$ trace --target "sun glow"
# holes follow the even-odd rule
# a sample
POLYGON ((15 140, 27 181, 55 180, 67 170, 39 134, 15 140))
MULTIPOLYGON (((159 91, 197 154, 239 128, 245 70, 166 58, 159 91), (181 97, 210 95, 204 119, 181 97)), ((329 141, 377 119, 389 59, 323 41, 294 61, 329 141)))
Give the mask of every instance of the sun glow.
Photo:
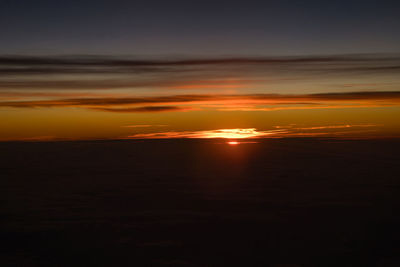
POLYGON ((255 128, 248 128, 246 129, 222 129, 210 131, 203 131, 201 136, 199 137, 206 138, 220 138, 233 139, 252 138, 257 137, 261 135, 255 128))
MULTIPOLYGON (((233 140, 251 138, 251 139, 277 135, 280 134, 285 133, 285 130, 281 129, 268 130, 264 131, 259 131, 255 128, 238 128, 234 129, 219 129, 215 130, 193 131, 179 131, 181 132, 173 131, 160 132, 148 133, 140 133, 128 136, 127 138, 134 139, 155 139, 178 138, 203 138, 207 139, 216 138, 233 140)), ((236 140, 231 142, 237 142, 236 140)))
POLYGON ((238 145, 240 143, 236 141, 230 141, 226 143, 233 146, 235 145, 238 145))

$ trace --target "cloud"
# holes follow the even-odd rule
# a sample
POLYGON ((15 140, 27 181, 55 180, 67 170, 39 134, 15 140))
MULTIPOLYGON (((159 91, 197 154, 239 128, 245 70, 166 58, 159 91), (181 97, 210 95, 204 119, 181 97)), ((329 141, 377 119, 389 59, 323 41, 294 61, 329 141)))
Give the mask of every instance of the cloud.
POLYGON ((19 101, 0 101, 0 107, 25 108, 37 108, 76 107, 113 112, 151 112, 174 111, 184 111, 201 108, 213 108, 217 110, 230 111, 234 110, 251 111, 265 111, 289 109, 310 109, 333 108, 351 108, 391 106, 400 104, 400 91, 387 92, 352 92, 299 95, 263 94, 235 95, 214 95, 210 94, 196 95, 149 96, 132 98, 132 97, 109 98, 111 97, 61 99, 57 100, 19 101))
POLYGON ((15 107, 75 107, 79 106, 84 107, 93 107, 112 106, 135 105, 152 104, 179 103, 194 102, 198 101, 202 102, 207 100, 214 99, 214 95, 177 95, 173 96, 163 96, 141 97, 124 97, 120 98, 110 97, 101 98, 103 97, 93 98, 80 98, 68 99, 37 101, 8 101, 0 102, 0 106, 15 107))
POLYGON ((377 129, 370 129, 364 130, 361 128, 375 128, 379 125, 367 124, 355 124, 353 125, 348 124, 344 125, 329 125, 306 127, 290 127, 292 126, 285 127, 279 126, 274 129, 268 130, 259 130, 255 128, 218 129, 214 130, 188 131, 167 131, 147 133, 139 133, 127 136, 125 139, 176 139, 185 138, 222 139, 246 139, 269 138, 300 137, 336 136, 337 137, 358 134, 362 135, 366 133, 375 132, 377 129))
POLYGON ((143 124, 140 124, 136 125, 125 125, 120 127, 127 128, 143 128, 158 127, 166 127, 169 125, 155 125, 143 124))
POLYGON ((127 67, 138 66, 175 66, 210 65, 265 64, 284 64, 297 63, 302 64, 306 63, 333 62, 357 62, 380 61, 385 61, 399 59, 399 55, 385 55, 381 56, 364 54, 366 55, 345 55, 313 56, 291 57, 237 57, 229 58, 225 57, 207 58, 164 59, 138 59, 126 57, 96 56, 0 56, 0 64, 3 66, 43 66, 47 67, 52 66, 70 66, 74 67, 85 66, 127 67))
POLYGON ((181 111, 186 111, 190 108, 186 108, 174 106, 143 106, 145 107, 129 108, 92 108, 98 110, 111 112, 126 113, 136 113, 155 112, 162 112, 181 111))
POLYGON ((367 92, 363 91, 362 91, 357 92, 336 93, 332 93, 314 94, 309 95, 310 99, 317 100, 392 100, 394 99, 399 100, 400 98, 400 92, 398 91, 367 92))
POLYGON ((319 109, 337 109, 360 108, 364 108, 383 107, 394 106, 398 104, 370 104, 362 105, 358 104, 350 105, 342 105, 344 104, 336 105, 330 105, 316 104, 314 103, 310 106, 296 106, 297 102, 296 104, 295 102, 293 106, 280 106, 264 108, 254 107, 238 107, 220 108, 216 110, 221 111, 269 111, 292 110, 305 110, 314 109, 312 110, 319 109))
POLYGON ((125 137, 128 139, 163 139, 186 138, 202 138, 206 139, 217 138, 233 139, 256 138, 260 138, 269 136, 284 132, 284 130, 276 130, 260 131, 255 128, 239 128, 235 129, 219 129, 215 130, 193 131, 170 131, 150 133, 145 133, 135 134, 125 137))
POLYGON ((298 80, 310 78, 319 78, 323 75, 356 73, 363 74, 385 74, 392 73, 396 74, 400 72, 400 55, 331 55, 329 56, 280 57, 256 57, 226 58, 144 59, 98 56, 56 56, 38 57, 16 56, 0 56, 0 90, 38 90, 51 90, 55 89, 78 90, 132 89, 155 88, 189 90, 205 88, 213 88, 226 89, 239 88, 252 84, 262 84, 267 80, 271 83, 284 83, 291 79, 298 80))
POLYGON ((334 129, 338 129, 359 127, 363 128, 364 127, 376 127, 379 125, 373 124, 359 124, 353 125, 347 124, 345 125, 335 125, 321 126, 305 127, 297 128, 293 128, 291 129, 300 130, 317 130, 334 129))
MULTIPOLYGON (((238 144, 257 143, 251 139, 275 138, 310 137, 339 138, 374 138, 373 133, 378 133, 378 128, 383 125, 369 124, 354 124, 332 125, 318 125, 306 127, 298 127, 294 124, 283 126, 275 126, 268 130, 261 130, 254 128, 244 128, 222 129, 191 131, 161 131, 146 133, 138 133, 129 135, 124 137, 110 139, 187 139, 222 139, 238 141, 238 144)), ((72 141, 78 139, 72 138, 63 138, 52 136, 33 136, 35 137, 7 138, 1 138, 0 141, 23 141, 27 142, 31 141, 35 142, 40 141, 72 141)), ((164 125, 131 125, 130 128, 135 128, 159 126, 166 126, 164 125)), ((379 138, 379 134, 375 136, 379 138)))

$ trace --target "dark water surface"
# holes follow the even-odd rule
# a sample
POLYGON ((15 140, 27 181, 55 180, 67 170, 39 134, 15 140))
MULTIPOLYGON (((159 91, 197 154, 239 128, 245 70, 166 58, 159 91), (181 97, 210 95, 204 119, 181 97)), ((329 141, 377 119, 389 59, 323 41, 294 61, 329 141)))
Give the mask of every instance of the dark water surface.
POLYGON ((381 140, 343 141, 308 139, 273 139, 233 146, 214 140, 95 141, 85 142, 0 143, 0 266, 282 266, 323 266, 400 266, 400 140, 381 140))

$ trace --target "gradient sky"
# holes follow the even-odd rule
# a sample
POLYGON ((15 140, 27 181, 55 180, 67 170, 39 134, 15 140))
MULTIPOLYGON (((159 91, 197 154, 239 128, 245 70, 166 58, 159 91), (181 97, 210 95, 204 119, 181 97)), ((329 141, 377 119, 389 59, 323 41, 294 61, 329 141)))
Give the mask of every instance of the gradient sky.
POLYGON ((400 34, 400 5, 398 1, 98 1, 13 1, 0 1, 0 140, 36 140, 204 137, 244 138, 309 136, 343 138, 400 137, 400 34))
POLYGON ((349 0, 319 1, 315 0, 293 1, 284 0, 274 1, 157 1, 153 0, 139 1, 100 1, 63 1, 1 0, 0 5, 0 28, 1 36, 0 49, 3 54, 64 54, 171 55, 262 55, 271 56, 317 54, 400 52, 400 36, 398 32, 400 25, 400 1, 376 0, 349 0))

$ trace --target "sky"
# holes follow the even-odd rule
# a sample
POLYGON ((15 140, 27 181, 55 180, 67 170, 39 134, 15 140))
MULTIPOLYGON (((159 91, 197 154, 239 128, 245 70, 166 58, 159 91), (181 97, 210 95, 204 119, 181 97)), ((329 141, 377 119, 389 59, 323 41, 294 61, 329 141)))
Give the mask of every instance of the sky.
POLYGON ((12 54, 79 54, 146 55, 150 56, 159 55, 264 55, 269 56, 323 54, 400 52, 400 38, 398 31, 400 24, 400 5, 399 1, 375 0, 352 0, 318 1, 314 0, 294 1, 285 0, 275 1, 172 1, 149 0, 143 1, 98 1, 2 0, 0 4, 0 30, 2 34, 0 45, 1 53, 12 54))
POLYGON ((400 15, 400 1, 142 1, 34 1, 2 0, 0 6, 0 140, 49 140, 225 137, 230 139, 284 137, 377 138, 400 136, 400 124, 397 119, 400 114, 400 15))

